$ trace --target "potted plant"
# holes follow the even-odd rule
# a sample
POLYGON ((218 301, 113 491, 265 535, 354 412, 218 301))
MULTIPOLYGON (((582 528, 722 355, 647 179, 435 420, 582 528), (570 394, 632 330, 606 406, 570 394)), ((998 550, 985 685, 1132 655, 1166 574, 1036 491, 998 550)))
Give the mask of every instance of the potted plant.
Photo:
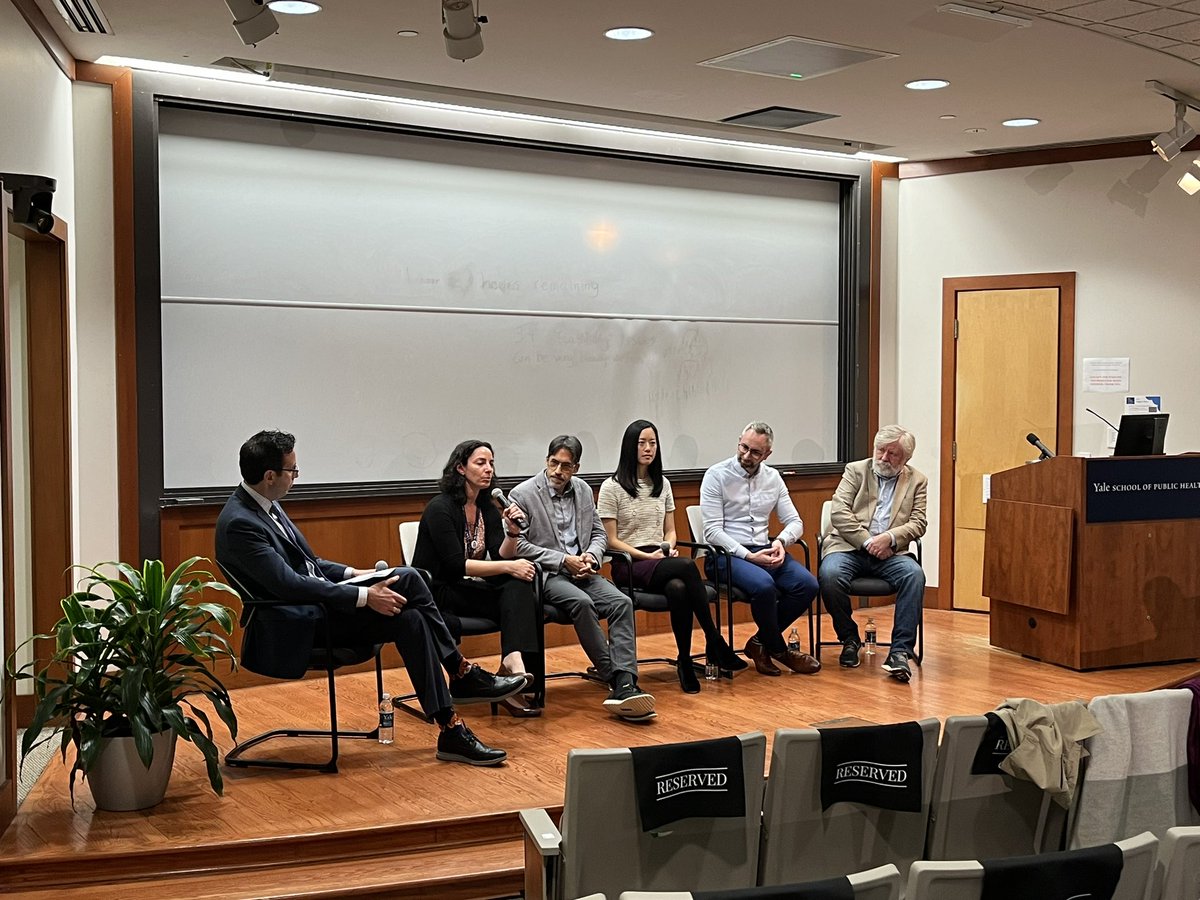
POLYGON ((220 796, 223 784, 210 716, 192 700, 206 698, 236 740, 237 724, 228 692, 211 667, 222 656, 237 664, 227 640, 235 618, 229 607, 200 599, 206 589, 238 594, 204 570, 191 568, 202 558, 193 556, 167 576, 162 561, 146 560, 140 570, 119 561, 76 567, 87 573, 81 588, 61 601, 64 614, 50 634, 33 636, 26 644, 54 640, 54 654, 17 666, 15 653, 7 663, 10 678, 33 681, 34 714, 21 743, 22 758, 37 746, 60 735, 63 762, 71 745, 76 749, 69 783, 73 803, 76 775, 85 777, 99 809, 141 809, 159 802, 165 792, 178 736, 194 744, 203 753, 212 790, 220 796), (158 783, 140 785, 147 778, 158 783))

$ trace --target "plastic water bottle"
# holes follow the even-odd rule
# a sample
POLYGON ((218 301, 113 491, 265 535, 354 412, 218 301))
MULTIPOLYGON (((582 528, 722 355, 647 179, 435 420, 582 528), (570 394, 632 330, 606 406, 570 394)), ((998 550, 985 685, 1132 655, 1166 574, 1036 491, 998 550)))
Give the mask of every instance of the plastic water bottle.
POLYGON ((793 627, 788 636, 787 645, 788 651, 800 651, 800 637, 797 629, 793 627))
POLYGON ((706 657, 704 674, 706 681, 715 681, 718 679, 719 673, 718 667, 711 657, 706 657))
POLYGON ((877 629, 873 617, 868 617, 865 627, 865 645, 867 655, 875 655, 877 647, 877 629))
POLYGON ((394 719, 394 712, 390 693, 384 692, 381 698, 379 706, 379 717, 378 740, 380 744, 393 744, 394 719))

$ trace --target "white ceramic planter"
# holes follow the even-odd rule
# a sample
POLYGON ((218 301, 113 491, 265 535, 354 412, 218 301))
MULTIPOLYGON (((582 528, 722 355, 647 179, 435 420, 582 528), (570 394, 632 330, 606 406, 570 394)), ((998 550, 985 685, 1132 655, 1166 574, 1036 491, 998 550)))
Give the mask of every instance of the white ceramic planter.
POLYGON ((148 770, 139 757, 132 737, 104 738, 104 746, 95 764, 86 779, 98 809, 113 811, 126 811, 144 809, 155 805, 163 799, 172 770, 176 739, 174 731, 166 731, 153 736, 153 760, 148 770))

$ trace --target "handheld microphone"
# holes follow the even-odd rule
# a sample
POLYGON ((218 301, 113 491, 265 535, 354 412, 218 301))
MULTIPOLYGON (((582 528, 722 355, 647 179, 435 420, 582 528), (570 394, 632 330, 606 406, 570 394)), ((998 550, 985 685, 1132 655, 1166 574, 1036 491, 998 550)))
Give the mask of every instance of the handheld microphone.
POLYGON ((375 571, 385 571, 392 568, 385 560, 380 560, 376 562, 374 567, 375 571))
POLYGON ((1052 458, 1056 455, 1033 433, 1029 433, 1026 438, 1028 442, 1040 451, 1040 459, 1047 459, 1052 458))
POLYGON ((661 542, 661 549, 665 558, 669 558, 671 555, 671 546, 669 542, 665 540, 661 542))
MULTIPOLYGON (((491 496, 493 500, 500 504, 501 508, 506 508, 511 504, 500 487, 494 487, 491 492, 491 496)), ((527 520, 522 516, 513 518, 518 527, 523 530, 528 527, 527 520)))
POLYGON ((1095 416, 1115 431, 1119 431, 1119 429, 1108 420, 1090 408, 1085 408, 1085 411, 1095 416))

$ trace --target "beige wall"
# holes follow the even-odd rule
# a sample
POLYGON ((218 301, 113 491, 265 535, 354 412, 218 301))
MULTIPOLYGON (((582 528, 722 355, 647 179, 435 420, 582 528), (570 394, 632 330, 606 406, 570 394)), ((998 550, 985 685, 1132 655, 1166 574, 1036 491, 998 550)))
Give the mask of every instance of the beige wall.
POLYGON ((1200 235, 1200 205, 1174 185, 1192 155, 1169 165, 1153 156, 903 180, 895 196, 897 227, 893 241, 897 267, 893 296, 898 318, 882 341, 895 347, 896 418, 917 433, 919 444, 914 464, 930 477, 931 529, 925 552, 927 576, 936 584, 938 561, 939 466, 941 365, 941 282, 948 277, 1063 271, 1077 271, 1074 451, 1105 455, 1106 428, 1083 410, 1088 405, 1110 419, 1120 415, 1121 394, 1081 393, 1078 382, 1083 358, 1103 355, 1131 358, 1130 392, 1160 393, 1171 418, 1166 449, 1170 454, 1200 448, 1200 397, 1193 388, 1200 306, 1195 259, 1200 235))

